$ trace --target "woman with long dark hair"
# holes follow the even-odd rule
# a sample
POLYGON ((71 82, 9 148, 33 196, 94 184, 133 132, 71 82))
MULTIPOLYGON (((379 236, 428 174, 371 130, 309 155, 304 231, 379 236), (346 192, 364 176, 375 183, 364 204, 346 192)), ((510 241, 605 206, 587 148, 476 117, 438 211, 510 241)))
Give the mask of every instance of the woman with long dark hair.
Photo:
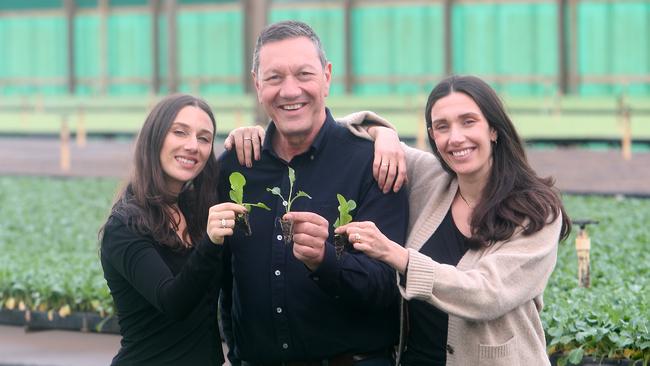
MULTIPOLYGON (((403 332, 400 344, 401 365, 549 365, 544 334, 539 314, 543 306, 542 295, 556 262, 557 244, 570 232, 570 223, 552 180, 538 177, 527 162, 523 144, 495 91, 481 79, 471 76, 452 76, 440 82, 430 93, 425 110, 425 117, 433 155, 411 148, 405 148, 409 180, 410 228, 406 245, 390 241, 370 222, 357 222, 338 228, 337 232, 348 234, 356 249, 387 263, 396 269, 404 301, 402 310, 403 332)), ((361 113, 348 119, 352 125, 374 120, 381 124, 380 117, 361 113)), ((370 128, 371 135, 380 138, 384 128, 370 128)))
POLYGON ((113 207, 106 223, 100 231, 102 268, 114 301, 122 335, 121 348, 113 360, 112 365, 221 365, 224 361, 217 322, 217 299, 221 282, 223 237, 232 234, 235 214, 245 211, 244 207, 230 203, 217 204, 216 187, 218 170, 213 148, 216 125, 212 111, 205 101, 192 96, 179 94, 166 97, 153 108, 142 127, 136 142, 132 175, 113 207))

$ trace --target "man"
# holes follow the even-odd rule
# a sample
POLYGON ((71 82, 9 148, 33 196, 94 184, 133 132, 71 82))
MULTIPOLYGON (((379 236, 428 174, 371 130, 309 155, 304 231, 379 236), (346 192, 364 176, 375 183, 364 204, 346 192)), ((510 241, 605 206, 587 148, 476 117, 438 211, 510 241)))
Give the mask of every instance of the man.
MULTIPOLYGON (((271 119, 261 151, 261 159, 250 169, 240 167, 235 152, 226 152, 221 157, 220 198, 229 201, 229 175, 236 170, 245 176, 244 198, 245 202, 264 202, 271 207, 271 212, 255 208, 250 214, 252 237, 237 232, 225 243, 232 256, 232 289, 223 289, 224 329, 230 344, 243 365, 391 365, 390 352, 398 337, 398 296, 395 273, 386 265, 350 248, 337 258, 333 242, 333 224, 338 216, 337 193, 358 204, 352 214, 355 221, 372 220, 391 240, 404 243, 408 213, 407 200, 404 192, 383 194, 372 177, 373 147, 371 142, 359 139, 335 123, 324 103, 330 88, 332 66, 326 59, 318 37, 308 25, 300 22, 286 21, 267 26, 259 36, 254 54, 252 71, 259 101, 271 119), (268 192, 267 188, 279 187, 286 199, 290 189, 288 167, 295 170, 294 194, 302 189, 312 198, 301 197, 293 202, 290 213, 286 213, 286 202, 268 192), (284 244, 278 218, 294 220, 293 244, 284 244)), ((251 138, 244 138, 243 143, 251 143, 251 138)))

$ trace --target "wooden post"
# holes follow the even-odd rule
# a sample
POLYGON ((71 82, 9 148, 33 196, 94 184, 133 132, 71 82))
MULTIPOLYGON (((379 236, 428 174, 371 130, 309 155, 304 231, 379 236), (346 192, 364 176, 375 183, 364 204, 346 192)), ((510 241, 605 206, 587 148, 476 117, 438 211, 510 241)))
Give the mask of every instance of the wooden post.
POLYGON ((159 24, 160 4, 160 0, 149 0, 149 4, 152 28, 151 29, 152 34, 151 45, 152 68, 151 81, 151 94, 155 95, 159 93, 160 89, 160 29, 159 24))
POLYGON ((98 90, 99 94, 104 95, 108 93, 109 85, 108 56, 108 28, 109 6, 109 0, 98 0, 99 24, 98 41, 99 55, 100 53, 99 62, 99 85, 98 90))
POLYGON ((240 109, 237 109, 235 113, 235 117, 234 126, 236 128, 242 127, 243 125, 243 121, 242 114, 240 109))
POLYGON ((561 113, 561 107, 562 91, 558 89, 554 94, 553 97, 553 115, 557 117, 559 117, 561 113))
POLYGON ((61 171, 65 172, 69 171, 71 166, 70 145, 70 132, 68 124, 68 118, 65 114, 62 118, 60 134, 60 167, 61 171))
POLYGON ((578 282, 580 287, 590 288, 590 239, 587 232, 585 227, 581 226, 578 234, 576 238, 575 243, 578 260, 578 282))
POLYGON ((76 86, 75 65, 75 29, 74 25, 76 8, 75 1, 71 0, 64 0, 63 5, 66 18, 67 32, 67 73, 68 71, 67 80, 67 85, 68 93, 72 95, 75 93, 76 86))
POLYGON ((244 13, 244 28, 243 32, 245 49, 244 54, 245 59, 243 64, 247 66, 244 71, 245 81, 245 88, 246 92, 251 94, 255 101, 254 119, 256 124, 264 125, 268 122, 268 118, 264 110, 258 101, 251 72, 253 54, 258 36, 266 25, 268 20, 269 6, 269 0, 245 0, 241 2, 244 13))
POLYGON ((577 0, 568 0, 569 9, 568 10, 569 14, 564 16, 569 16, 569 44, 567 49, 569 54, 564 56, 568 57, 566 75, 567 84, 565 94, 574 93, 578 90, 579 83, 578 54, 577 17, 577 0))
POLYGON ((619 98, 619 114, 622 127, 621 144, 621 150, 622 156, 624 160, 631 160, 632 155, 631 146, 631 130, 630 111, 629 107, 625 103, 625 97, 623 93, 619 98))
POLYGON ((85 112, 82 106, 78 111, 78 116, 76 130, 76 144, 78 147, 82 148, 86 147, 87 137, 85 125, 85 112))
POLYGON ((443 2, 444 24, 444 70, 446 76, 452 75, 454 70, 453 65, 453 34, 452 15, 454 3, 454 0, 446 0, 443 2))
POLYGON ((567 20, 567 12, 568 0, 557 0, 557 6, 558 10, 557 15, 557 37, 558 45, 557 49, 558 55, 558 69, 557 82, 558 92, 562 94, 567 94, 569 82, 568 79, 568 72, 569 66, 567 60, 566 24, 567 20))
POLYGON ((352 14, 353 0, 343 0, 344 24, 344 33, 345 71, 344 88, 346 94, 353 94, 353 89, 354 77, 353 72, 352 41, 352 14))
POLYGON ((426 151, 427 151, 427 146, 426 148, 427 140, 427 131, 425 123, 419 114, 417 114, 416 121, 418 121, 417 133, 416 138, 416 147, 421 150, 426 151))
POLYGON ((174 93, 178 91, 178 86, 177 41, 177 0, 166 0, 167 24, 167 37, 168 45, 167 50, 168 70, 167 84, 168 82, 168 93, 174 93))

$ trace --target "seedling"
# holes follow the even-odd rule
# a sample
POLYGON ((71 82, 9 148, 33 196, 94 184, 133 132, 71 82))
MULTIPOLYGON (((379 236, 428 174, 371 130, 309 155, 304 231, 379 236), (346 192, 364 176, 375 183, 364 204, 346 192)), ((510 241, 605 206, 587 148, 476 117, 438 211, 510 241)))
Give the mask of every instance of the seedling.
POLYGON ((246 181, 245 177, 240 172, 233 172, 229 177, 231 188, 229 196, 232 201, 245 207, 247 211, 246 213, 237 214, 235 220, 235 228, 239 230, 243 231, 244 235, 249 236, 253 234, 250 226, 249 216, 250 210, 254 207, 265 209, 270 211, 271 209, 265 204, 261 202, 255 203, 247 203, 243 202, 244 188, 246 181))
MULTIPOLYGON (((353 200, 346 200, 345 197, 340 194, 337 194, 337 199, 339 203, 338 209, 339 215, 333 226, 335 228, 345 225, 351 222, 353 218, 352 217, 351 213, 356 207, 356 202, 353 200)), ((339 260, 343 252, 347 248, 351 248, 352 246, 347 237, 347 236, 339 234, 334 234, 334 243, 337 260, 338 258, 339 260)))
MULTIPOLYGON (((291 207, 293 203, 297 198, 304 197, 311 199, 309 195, 303 191, 298 191, 293 197, 293 187, 295 180, 295 170, 288 166, 289 188, 289 195, 285 198, 282 194, 280 187, 267 188, 267 192, 268 191, 282 199, 282 203, 285 207, 286 213, 291 212, 291 207)), ((280 218, 280 222, 285 243, 288 244, 292 242, 293 236, 293 221, 280 218)))

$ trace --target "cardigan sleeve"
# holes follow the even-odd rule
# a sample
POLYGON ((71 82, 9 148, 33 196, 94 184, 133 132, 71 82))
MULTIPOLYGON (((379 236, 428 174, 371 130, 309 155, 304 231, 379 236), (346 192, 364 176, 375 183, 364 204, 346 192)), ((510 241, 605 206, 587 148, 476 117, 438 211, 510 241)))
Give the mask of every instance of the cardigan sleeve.
POLYGON ((524 237, 520 230, 509 240, 496 243, 487 248, 468 251, 456 267, 435 262, 429 257, 413 249, 409 249, 409 262, 406 287, 400 286, 400 290, 405 299, 417 299, 425 301, 450 314, 472 321, 484 321, 498 318, 524 303, 532 300, 542 294, 555 265, 557 256, 557 248, 562 221, 562 217, 559 213, 557 218, 535 234, 524 237))
POLYGON ((101 254, 103 261, 109 265, 149 302, 160 311, 175 319, 182 320, 193 311, 205 294, 212 280, 220 282, 221 270, 222 246, 213 244, 206 235, 198 243, 179 273, 174 275, 155 248, 155 244, 151 238, 136 233, 118 219, 109 219, 101 245, 101 254))

